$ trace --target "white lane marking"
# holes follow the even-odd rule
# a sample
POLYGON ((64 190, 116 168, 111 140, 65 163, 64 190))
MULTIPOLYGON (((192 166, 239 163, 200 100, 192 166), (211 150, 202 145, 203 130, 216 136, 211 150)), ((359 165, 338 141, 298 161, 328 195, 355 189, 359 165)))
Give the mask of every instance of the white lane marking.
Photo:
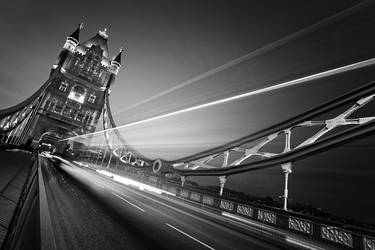
POLYGON ((143 212, 145 212, 145 210, 136 205, 132 203, 120 196, 115 193, 112 192, 113 196, 114 194, 115 196, 129 204, 143 212))
POLYGON ((168 226, 184 235, 192 239, 201 244, 210 249, 215 250, 215 249, 199 240, 190 235, 175 227, 167 223, 164 223, 168 226))

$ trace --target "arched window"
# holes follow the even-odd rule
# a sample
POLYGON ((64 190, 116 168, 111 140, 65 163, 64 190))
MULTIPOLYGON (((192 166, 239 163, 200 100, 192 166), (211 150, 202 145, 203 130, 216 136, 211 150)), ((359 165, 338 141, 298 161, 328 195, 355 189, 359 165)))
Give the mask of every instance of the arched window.
POLYGON ((72 89, 68 96, 68 98, 75 101, 80 103, 84 103, 85 96, 86 94, 86 90, 83 86, 77 85, 75 85, 72 89))

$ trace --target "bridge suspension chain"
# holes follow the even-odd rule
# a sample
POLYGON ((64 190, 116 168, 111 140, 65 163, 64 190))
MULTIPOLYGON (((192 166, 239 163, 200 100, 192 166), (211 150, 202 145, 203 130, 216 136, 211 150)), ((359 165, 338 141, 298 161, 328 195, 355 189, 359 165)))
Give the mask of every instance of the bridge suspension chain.
POLYGON ((24 101, 17 105, 6 109, 0 110, 0 141, 8 144, 19 145, 23 143, 24 139, 25 131, 29 130, 29 122, 36 113, 43 99, 47 87, 51 84, 53 80, 57 75, 60 70, 61 66, 59 66, 41 87, 31 96, 24 101))

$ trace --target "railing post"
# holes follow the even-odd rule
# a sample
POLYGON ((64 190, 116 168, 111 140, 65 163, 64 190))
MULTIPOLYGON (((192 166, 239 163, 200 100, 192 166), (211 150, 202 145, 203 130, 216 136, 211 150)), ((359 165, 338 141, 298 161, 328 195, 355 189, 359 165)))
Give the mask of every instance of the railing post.
POLYGON ((220 188, 220 196, 222 196, 225 183, 226 183, 226 178, 227 180, 226 176, 219 176, 220 188))
POLYGON ((186 176, 181 176, 181 187, 183 187, 185 183, 186 179, 186 176))
POLYGON ((108 169, 110 165, 112 157, 112 155, 114 154, 110 153, 110 157, 108 163, 106 167, 108 169))
POLYGON ((288 193, 288 176, 291 172, 292 174, 292 166, 291 162, 286 163, 282 164, 281 165, 282 170, 284 173, 284 192, 283 197, 282 195, 284 201, 283 204, 283 208, 286 212, 287 211, 288 193))

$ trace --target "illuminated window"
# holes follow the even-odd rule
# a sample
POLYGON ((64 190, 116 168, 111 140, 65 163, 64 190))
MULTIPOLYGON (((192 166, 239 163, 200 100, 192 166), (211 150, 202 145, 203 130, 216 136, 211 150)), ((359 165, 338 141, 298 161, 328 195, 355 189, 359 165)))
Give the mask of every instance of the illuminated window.
POLYGON ((82 86, 76 85, 71 91, 68 96, 68 98, 80 103, 84 103, 84 101, 86 90, 82 86))
POLYGON ((54 109, 54 112, 59 113, 61 112, 62 108, 62 106, 58 105, 56 105, 54 109))
POLYGON ((80 113, 79 113, 76 118, 77 121, 82 122, 84 117, 84 114, 80 113))
POLYGON ((69 84, 65 82, 61 82, 59 89, 61 91, 65 92, 67 89, 68 85, 69 84))
POLYGON ((96 99, 96 96, 94 94, 90 94, 90 96, 88 100, 88 102, 94 103, 96 99))

